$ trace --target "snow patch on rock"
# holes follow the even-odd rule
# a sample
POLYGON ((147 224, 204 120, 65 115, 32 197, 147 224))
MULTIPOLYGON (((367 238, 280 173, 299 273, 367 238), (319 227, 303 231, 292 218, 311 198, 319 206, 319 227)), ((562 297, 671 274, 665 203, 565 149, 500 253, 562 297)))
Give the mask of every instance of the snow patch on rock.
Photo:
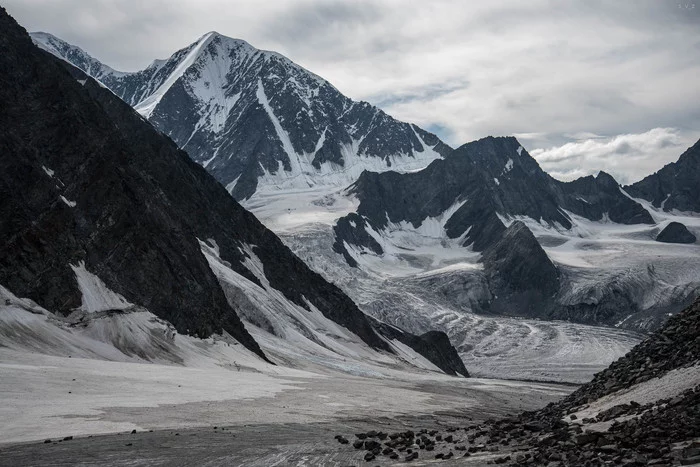
POLYGON ((77 265, 70 265, 76 276, 79 288, 82 294, 82 301, 81 310, 88 313, 92 313, 109 310, 123 310, 134 306, 122 296, 109 289, 100 278, 90 272, 86 269, 84 261, 80 261, 77 265))

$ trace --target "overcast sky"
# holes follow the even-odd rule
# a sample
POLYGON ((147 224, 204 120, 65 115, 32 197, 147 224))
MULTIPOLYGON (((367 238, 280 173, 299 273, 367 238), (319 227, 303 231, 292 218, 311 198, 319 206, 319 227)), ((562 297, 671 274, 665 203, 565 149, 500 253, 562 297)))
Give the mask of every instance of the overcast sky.
POLYGON ((28 31, 46 30, 80 47, 109 66, 126 72, 141 69, 157 58, 165 58, 210 30, 245 40, 259 48, 277 51, 328 80, 350 98, 369 101, 401 120, 411 121, 438 134, 453 147, 489 135, 515 135, 547 171, 563 180, 607 170, 623 183, 637 180, 674 160, 700 136, 700 0, 598 1, 574 2, 554 1, 377 0, 371 1, 291 0, 2 0, 2 4, 28 31))

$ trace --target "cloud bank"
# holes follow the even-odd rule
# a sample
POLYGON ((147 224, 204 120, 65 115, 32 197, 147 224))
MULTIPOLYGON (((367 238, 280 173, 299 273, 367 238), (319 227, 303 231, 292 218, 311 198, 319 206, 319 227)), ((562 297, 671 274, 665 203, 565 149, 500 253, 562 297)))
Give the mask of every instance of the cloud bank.
POLYGON ((610 173, 622 184, 628 184, 639 180, 667 163, 675 161, 685 149, 678 131, 671 128, 656 128, 642 134, 624 134, 609 138, 600 137, 596 135, 582 135, 588 137, 556 147, 545 149, 535 149, 530 152, 540 165, 554 177, 566 182, 587 175, 594 175, 601 170, 610 173))
POLYGON ((356 0, 284 0, 274 2, 209 0, 5 0, 5 6, 28 30, 45 30, 77 45, 110 66, 128 71, 143 68, 155 58, 164 58, 211 30, 246 40, 257 47, 277 51, 327 79, 349 97, 374 103, 399 119, 414 122, 437 133, 454 146, 485 136, 516 134, 549 171, 563 178, 608 169, 623 180, 632 180, 659 168, 700 137, 700 79, 700 5, 664 0, 642 0, 634 2, 590 1, 529 1, 466 2, 462 0, 356 0), (658 138, 673 142, 657 148, 658 138))

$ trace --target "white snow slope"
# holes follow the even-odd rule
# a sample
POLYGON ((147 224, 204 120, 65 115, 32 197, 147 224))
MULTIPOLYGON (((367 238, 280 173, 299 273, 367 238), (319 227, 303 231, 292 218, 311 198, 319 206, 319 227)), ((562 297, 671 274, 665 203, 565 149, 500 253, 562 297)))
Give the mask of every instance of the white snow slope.
MULTIPOLYGON (((218 259, 215 246, 201 245, 212 267, 222 281, 249 293, 256 312, 268 313, 276 334, 246 324, 276 366, 266 363, 226 334, 203 340, 178 334, 173 327, 144 309, 125 304, 95 276, 76 266, 76 275, 90 278, 82 289, 85 303, 115 304, 123 308, 99 311, 90 306, 66 318, 60 317, 0 287, 0 420, 0 444, 60 437, 151 429, 168 429, 260 423, 307 423, 362 416, 369 417, 417 414, 472 407, 495 412, 549 402, 568 392, 570 388, 491 380, 448 377, 410 349, 397 342, 391 342, 399 356, 377 353, 367 348, 357 337, 323 318, 319 312, 300 309, 273 292, 266 296, 264 289, 236 275, 218 259), (523 406, 523 388, 528 387, 527 405, 523 406)), ((252 254, 248 265, 254 274, 260 274, 258 262, 252 254)))

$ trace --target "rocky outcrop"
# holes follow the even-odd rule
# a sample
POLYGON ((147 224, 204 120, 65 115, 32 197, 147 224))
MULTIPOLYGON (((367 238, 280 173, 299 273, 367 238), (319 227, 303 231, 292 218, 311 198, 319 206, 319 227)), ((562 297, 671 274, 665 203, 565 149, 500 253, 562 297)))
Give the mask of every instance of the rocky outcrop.
POLYGON ((695 243, 697 239, 695 235, 690 232, 684 224, 677 222, 671 222, 660 232, 656 238, 656 241, 667 243, 690 244, 695 243))
POLYGON ((655 173, 646 177, 640 181, 625 187, 625 191, 634 197, 650 201, 654 207, 668 211, 674 210, 683 211, 700 212, 700 191, 698 187, 700 183, 700 140, 684 152, 676 162, 668 164, 655 173))
POLYGON ((335 241, 333 245, 333 250, 337 253, 342 254, 349 265, 353 267, 357 267, 357 262, 349 252, 346 247, 346 241, 351 245, 358 246, 369 250, 378 255, 385 253, 380 244, 367 231, 370 227, 365 219, 355 213, 350 214, 338 220, 334 227, 335 241))
POLYGON ((499 240, 485 249, 481 258, 491 291, 496 297, 491 305, 491 311, 503 314, 510 314, 530 316, 538 316, 544 303, 548 303, 559 289, 559 273, 530 230, 521 221, 516 221, 507 228, 499 240))
POLYGON ((396 327, 381 322, 373 318, 371 318, 375 327, 380 334, 386 338, 392 340, 394 339, 410 347, 444 372, 451 375, 460 375, 466 377, 470 376, 456 350, 452 345, 448 337, 444 332, 438 331, 430 331, 418 336, 406 332, 396 327))

